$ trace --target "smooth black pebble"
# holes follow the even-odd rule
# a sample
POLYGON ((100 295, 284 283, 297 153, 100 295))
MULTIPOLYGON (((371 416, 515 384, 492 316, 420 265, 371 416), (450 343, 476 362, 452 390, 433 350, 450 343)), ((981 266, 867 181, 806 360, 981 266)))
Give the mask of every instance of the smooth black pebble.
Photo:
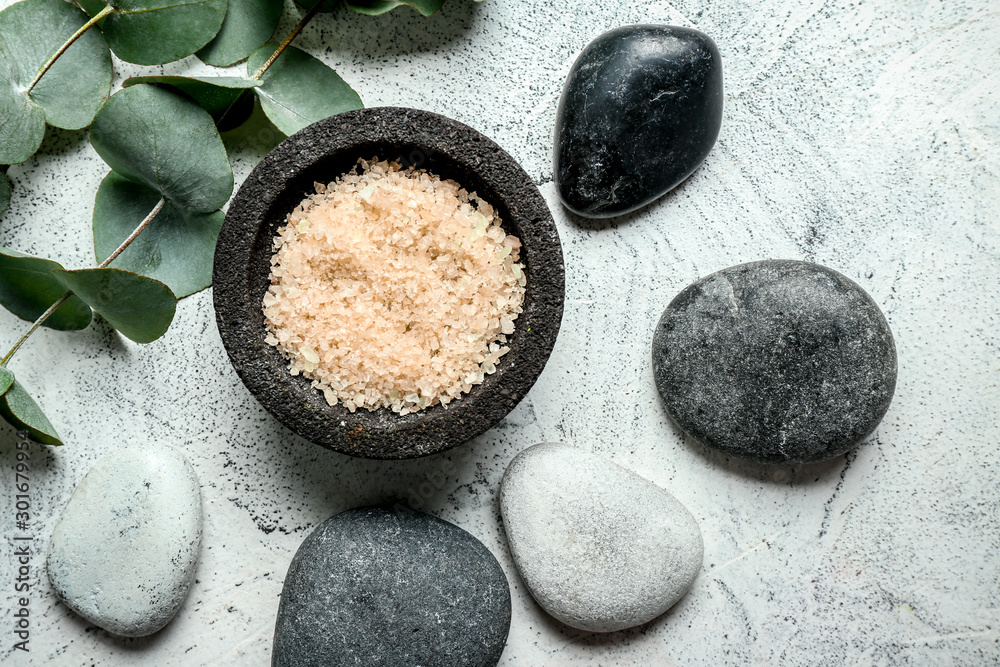
POLYGON ((508 582, 496 559, 480 541, 455 525, 406 508, 370 507, 346 511, 325 521, 302 543, 291 563, 284 583, 275 629, 272 665, 278 667, 337 666, 398 667, 405 665, 433 665, 437 667, 493 667, 498 663, 509 631, 511 608, 508 582))
POLYGON ((572 211, 585 217, 610 217, 633 211, 657 199, 688 177, 707 156, 719 135, 723 103, 723 78, 720 52, 710 37, 696 30, 674 26, 636 25, 614 29, 598 37, 585 48, 571 69, 560 100, 556 122, 554 175, 563 204, 572 211))
POLYGON ((854 447, 875 429, 889 407, 896 383, 897 357, 892 334, 886 319, 872 298, 849 278, 821 265, 792 260, 768 260, 730 267, 690 284, 668 304, 655 329, 652 348, 655 382, 669 415, 684 431, 703 444, 726 453, 763 462, 813 462, 835 457, 854 447))

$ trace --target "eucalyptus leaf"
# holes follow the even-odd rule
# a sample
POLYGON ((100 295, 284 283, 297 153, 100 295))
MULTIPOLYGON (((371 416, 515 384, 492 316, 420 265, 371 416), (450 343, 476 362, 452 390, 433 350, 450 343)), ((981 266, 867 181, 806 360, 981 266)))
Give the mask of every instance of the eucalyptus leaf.
POLYGON ((59 446, 63 444, 52 424, 32 398, 16 380, 0 398, 0 415, 19 431, 27 431, 32 439, 40 443, 59 446))
POLYGON ((45 115, 44 110, 18 91, 11 82, 10 63, 0 53, 0 118, 4 122, 0 122, 0 163, 15 164, 25 161, 38 150, 44 137, 45 125, 45 115))
POLYGON ((0 171, 0 215, 8 208, 11 197, 11 190, 9 182, 5 174, 0 171))
MULTIPOLYGON (((232 116, 238 112, 237 102, 242 95, 249 95, 248 89, 260 86, 259 81, 236 77, 194 77, 172 76, 147 76, 127 79, 123 84, 125 88, 141 84, 151 84, 165 86, 179 90, 191 98, 211 115, 218 125, 228 120, 227 126, 235 127, 243 122, 235 123, 232 116)), ((242 119, 246 121, 247 111, 242 119)))
MULTIPOLYGON (((114 0, 110 3, 115 11, 100 22, 101 28, 112 50, 121 60, 142 65, 154 65, 166 63, 191 55, 209 43, 219 32, 226 14, 227 0, 114 0)), ((95 15, 103 8, 105 3, 85 0, 81 4, 88 13, 95 15)))
MULTIPOLYGON (((290 135, 315 122, 336 114, 363 107, 360 97, 337 73, 319 60, 294 47, 288 47, 274 62, 261 78, 261 86, 253 89, 257 96, 266 115, 281 132, 290 135)), ((266 45, 252 54, 247 61, 248 72, 252 75, 267 61, 277 47, 273 45, 266 45)))
POLYGON ((318 11, 325 13, 332 12, 339 8, 343 0, 318 0, 294 0, 295 3, 307 9, 312 9, 317 2, 324 2, 323 7, 318 11))
POLYGON ((3 366, 0 366, 0 397, 13 385, 15 379, 13 373, 3 366))
POLYGON ((231 195, 234 181, 225 148, 210 115, 190 99, 156 86, 140 84, 122 90, 113 95, 98 114, 91 128, 91 144, 112 169, 128 179, 145 184, 170 201, 190 211, 208 213, 221 208, 231 195))
MULTIPOLYGON (((164 282, 179 299, 211 285, 215 245, 224 217, 221 211, 209 213, 189 213, 169 201, 131 244, 109 266, 137 273, 164 282)), ((119 246, 158 203, 160 195, 146 186, 129 180, 112 171, 103 180, 97 193, 93 218, 94 241, 97 260, 101 262, 119 246)))
POLYGON ((229 0, 227 12, 221 28, 217 36, 196 54, 207 64, 220 67, 226 67, 246 58, 254 51, 268 41, 277 26, 283 7, 283 0, 229 0))
POLYGON ((176 306, 176 299, 170 289, 163 283, 131 272, 113 268, 96 268, 71 271, 56 268, 51 274, 65 287, 85 302, 111 325, 125 336, 138 343, 148 343, 157 339, 167 331, 172 320, 176 306))
POLYGON ((0 164, 11 164, 23 161, 36 151, 42 140, 45 123, 65 129, 81 129, 89 124, 108 96, 113 71, 109 49, 100 31, 92 29, 81 35, 55 62, 29 92, 28 87, 46 63, 68 39, 89 20, 85 13, 61 0, 23 0, 0 11, 0 146, 0 164))
POLYGON ((90 16, 95 16, 106 7, 106 3, 101 0, 76 0, 76 4, 84 10, 90 16))
MULTIPOLYGON (((0 246, 0 303, 16 316, 32 323, 68 291, 65 286, 51 275, 51 270, 63 268, 55 261, 32 257, 0 246)), ((92 317, 91 309, 77 297, 71 297, 53 312, 41 325, 58 330, 77 330, 85 328, 90 324, 92 317)))
POLYGON ((424 16, 430 16, 439 10, 443 4, 445 0, 344 0, 347 7, 358 13, 375 16, 386 13, 397 7, 404 6, 410 7, 424 16))
POLYGON ((228 148, 238 147, 243 158, 255 162, 261 160, 270 151, 283 141, 286 137, 267 117, 257 100, 256 96, 250 94, 250 106, 251 112, 245 122, 231 131, 222 132, 222 136, 228 148))

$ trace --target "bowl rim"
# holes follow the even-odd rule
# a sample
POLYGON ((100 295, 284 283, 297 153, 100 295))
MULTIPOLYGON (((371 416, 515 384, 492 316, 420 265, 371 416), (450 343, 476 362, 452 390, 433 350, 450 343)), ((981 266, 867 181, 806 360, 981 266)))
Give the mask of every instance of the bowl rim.
POLYGON ((312 124, 283 141, 255 167, 234 196, 218 238, 213 269, 213 298, 218 329, 228 355, 239 377, 259 402, 289 429, 308 440, 332 450, 362 458, 397 459, 430 455, 459 445, 495 426, 519 403, 541 373, 551 353, 561 323, 565 286, 565 271, 557 228, 543 196, 523 168, 495 142, 467 125, 433 112, 403 107, 376 107, 342 113, 312 124), (329 407, 322 394, 300 376, 292 376, 278 350, 262 341, 266 332, 260 302, 269 282, 267 274, 274 230, 283 223, 285 214, 308 193, 317 171, 328 181, 345 172, 343 165, 372 157, 365 152, 382 145, 390 153, 413 148, 409 153, 378 155, 380 159, 400 158, 448 179, 461 173, 468 183, 455 179, 470 192, 475 190, 497 210, 508 233, 517 233, 522 242, 521 258, 528 279, 523 310, 509 339, 510 352, 497 363, 497 372, 446 408, 437 405, 403 417, 386 409, 349 411, 341 404, 329 407))

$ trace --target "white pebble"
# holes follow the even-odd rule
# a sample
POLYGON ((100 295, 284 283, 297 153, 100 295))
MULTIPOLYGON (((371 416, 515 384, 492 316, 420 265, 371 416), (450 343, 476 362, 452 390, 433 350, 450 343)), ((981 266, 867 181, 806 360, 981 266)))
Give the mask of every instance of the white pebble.
POLYGON ((51 536, 46 566, 54 590, 69 608, 92 623, 116 635, 134 637, 149 635, 164 627, 180 609, 193 580, 199 555, 202 531, 202 509, 200 487, 193 467, 180 453, 168 446, 127 446, 100 459, 86 475, 67 504, 51 536))
POLYGON ((580 449, 560 443, 544 443, 526 449, 513 459, 503 478, 500 494, 501 514, 515 564, 529 591, 542 608, 565 624, 587 631, 608 632, 636 626, 656 618, 676 603, 691 587, 702 565, 703 545, 700 529, 691 513, 668 492, 629 470, 580 449))

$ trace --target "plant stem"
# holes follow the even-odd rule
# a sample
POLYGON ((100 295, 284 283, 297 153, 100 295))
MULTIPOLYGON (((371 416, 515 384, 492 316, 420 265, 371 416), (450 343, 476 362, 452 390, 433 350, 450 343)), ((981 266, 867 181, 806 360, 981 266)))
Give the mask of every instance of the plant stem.
POLYGON ((151 221, 162 209, 167 201, 162 197, 154 208, 147 216, 130 234, 120 245, 117 249, 110 254, 97 268, 105 268, 127 248, 132 242, 145 228, 151 221))
MULTIPOLYGON (((27 330, 0 361, 0 365, 5 366, 19 348, 36 329, 64 303, 72 296, 72 292, 66 292, 32 323, 31 327, 27 330)), ((163 197, 147 216, 130 234, 111 255, 102 262, 97 268, 102 269, 107 267, 121 252, 125 250, 163 208, 166 201, 163 197)))
POLYGON ((9 360, 26 340, 42 323, 46 319, 71 296, 71 292, 67 292, 55 302, 41 315, 36 319, 28 330, 21 337, 0 361, 0 365, 6 366, 9 360))
POLYGON ((259 80, 272 64, 298 35, 321 8, 325 4, 325 0, 317 0, 315 5, 311 8, 293 29, 270 57, 254 74, 250 80, 259 80))
POLYGON ((27 87, 24 92, 28 94, 62 54, 81 36, 94 25, 106 16, 115 11, 109 4, 77 30, 44 64, 27 87))

